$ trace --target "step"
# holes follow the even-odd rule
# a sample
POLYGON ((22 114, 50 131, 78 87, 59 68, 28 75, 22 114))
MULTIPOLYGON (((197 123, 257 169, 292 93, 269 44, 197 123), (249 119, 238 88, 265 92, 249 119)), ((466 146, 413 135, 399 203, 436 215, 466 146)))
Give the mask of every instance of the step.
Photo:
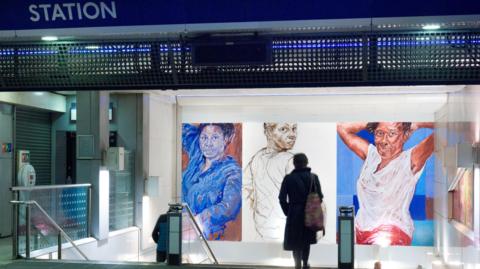
MULTIPOLYGON (((291 268, 289 267, 279 267, 252 265, 189 265, 171 266, 160 263, 123 262, 115 263, 110 262, 88 261, 53 261, 31 260, 28 261, 24 260, 17 260, 5 265, 0 265, 0 269, 68 269, 141 269, 151 269, 155 268, 170 269, 214 269, 253 269, 257 268, 266 269, 274 269, 291 268)), ((324 269, 334 269, 332 268, 321 268, 324 269)), ((316 269, 313 266, 312 269, 316 269)))

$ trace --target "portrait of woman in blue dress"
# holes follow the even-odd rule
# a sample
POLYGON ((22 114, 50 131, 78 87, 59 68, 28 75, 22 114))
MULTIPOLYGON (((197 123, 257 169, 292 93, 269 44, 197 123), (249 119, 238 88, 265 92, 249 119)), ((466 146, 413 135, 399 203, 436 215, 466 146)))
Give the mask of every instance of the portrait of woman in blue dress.
MULTIPOLYGON (((204 123, 200 124, 182 124, 182 140, 183 154, 188 160, 183 159, 182 188, 182 197, 184 202, 188 204, 200 225, 207 240, 229 240, 225 235, 228 223, 238 220, 241 209, 241 193, 242 179, 241 166, 236 159, 227 153, 227 148, 235 136, 235 125, 231 123, 204 123)), ((241 240, 241 226, 233 225, 235 235, 233 240, 241 240)))

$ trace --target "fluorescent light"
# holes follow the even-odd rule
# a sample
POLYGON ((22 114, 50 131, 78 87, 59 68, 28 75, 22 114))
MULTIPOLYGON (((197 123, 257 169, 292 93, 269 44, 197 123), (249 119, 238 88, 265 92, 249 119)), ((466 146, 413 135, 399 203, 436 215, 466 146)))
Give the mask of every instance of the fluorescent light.
POLYGON ((100 46, 96 45, 89 45, 84 47, 86 48, 84 49, 92 50, 96 50, 100 49, 100 46))
POLYGON ((57 41, 58 39, 58 37, 56 36, 43 36, 41 39, 44 41, 57 41))
POLYGON ((72 121, 76 121, 77 119, 77 112, 76 108, 71 108, 70 111, 70 120, 72 121))
POLYGON ((438 24, 429 24, 422 26, 422 29, 425 30, 437 30, 441 28, 442 27, 438 24))
POLYGON ((110 177, 109 172, 105 167, 101 167, 99 172, 98 193, 98 205, 99 211, 98 226, 98 232, 97 236, 100 240, 108 238, 109 228, 109 217, 110 215, 109 210, 109 206, 110 192, 109 194, 110 186, 110 177))

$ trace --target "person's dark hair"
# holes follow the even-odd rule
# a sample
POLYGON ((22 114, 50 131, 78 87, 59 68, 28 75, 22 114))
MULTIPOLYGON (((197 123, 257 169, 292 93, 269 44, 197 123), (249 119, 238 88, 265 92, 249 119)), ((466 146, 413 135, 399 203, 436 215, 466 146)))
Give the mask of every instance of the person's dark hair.
POLYGON ((233 123, 201 123, 198 128, 199 128, 199 133, 201 133, 205 127, 210 125, 217 126, 222 130, 224 137, 227 141, 227 143, 230 143, 233 137, 235 132, 235 128, 233 123))
MULTIPOLYGON (((368 123, 366 128, 370 133, 374 133, 379 124, 379 122, 370 122, 368 123)), ((410 131, 412 122, 402 122, 402 129, 404 133, 406 133, 410 131)))
POLYGON ((303 168, 307 167, 308 163, 308 159, 307 156, 303 153, 296 153, 293 158, 293 162, 295 169, 303 168))

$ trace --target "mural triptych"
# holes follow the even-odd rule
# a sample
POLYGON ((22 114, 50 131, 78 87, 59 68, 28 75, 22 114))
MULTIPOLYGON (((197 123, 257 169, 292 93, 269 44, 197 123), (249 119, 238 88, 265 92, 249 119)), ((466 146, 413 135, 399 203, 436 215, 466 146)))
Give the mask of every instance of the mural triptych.
POLYGON ((355 228, 357 244, 402 245, 433 246, 433 124, 420 122, 320 123, 183 123, 182 128, 182 198, 191 208, 207 239, 212 240, 245 241, 283 241, 285 218, 278 201, 279 190, 284 176, 293 170, 292 158, 295 153, 302 152, 309 156, 310 167, 319 175, 324 190, 327 209, 332 215, 327 221, 327 238, 335 239, 335 212, 337 207, 343 205, 354 205, 356 209, 355 228))

